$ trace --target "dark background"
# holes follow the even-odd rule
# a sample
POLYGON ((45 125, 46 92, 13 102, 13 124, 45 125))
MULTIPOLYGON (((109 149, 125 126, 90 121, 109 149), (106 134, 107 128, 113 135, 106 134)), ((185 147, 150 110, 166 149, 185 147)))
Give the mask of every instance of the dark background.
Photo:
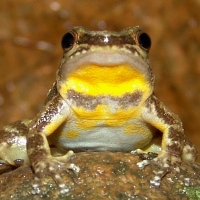
POLYGON ((23 118, 32 117, 39 111, 47 93, 55 79, 55 73, 62 57, 62 50, 60 46, 60 42, 63 34, 68 30, 74 26, 81 25, 93 30, 120 30, 127 27, 138 25, 151 36, 152 42, 152 47, 150 51, 150 59, 153 70, 156 75, 155 92, 157 97, 162 101, 182 119, 187 137, 200 149, 200 129, 199 125, 200 117, 200 11, 200 5, 199 1, 173 0, 164 1, 160 0, 149 1, 143 0, 105 0, 98 1, 88 0, 60 0, 56 1, 44 0, 36 0, 32 1, 20 0, 8 0, 4 1, 0 1, 0 61, 0 127, 12 121, 23 118))

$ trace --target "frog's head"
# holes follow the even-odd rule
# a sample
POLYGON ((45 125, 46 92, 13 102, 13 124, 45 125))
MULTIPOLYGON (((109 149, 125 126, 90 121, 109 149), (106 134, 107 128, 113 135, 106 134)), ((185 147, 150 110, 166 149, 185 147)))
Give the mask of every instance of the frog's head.
POLYGON ((88 29, 81 27, 75 27, 63 36, 61 43, 64 51, 64 55, 60 66, 57 73, 57 87, 58 91, 63 98, 67 99, 75 97, 84 99, 85 97, 92 99, 96 98, 109 97, 113 99, 119 99, 126 102, 126 104, 135 102, 136 106, 143 103, 153 92, 154 78, 148 59, 148 54, 151 44, 150 37, 137 26, 125 29, 120 32, 102 31, 89 31, 88 29))

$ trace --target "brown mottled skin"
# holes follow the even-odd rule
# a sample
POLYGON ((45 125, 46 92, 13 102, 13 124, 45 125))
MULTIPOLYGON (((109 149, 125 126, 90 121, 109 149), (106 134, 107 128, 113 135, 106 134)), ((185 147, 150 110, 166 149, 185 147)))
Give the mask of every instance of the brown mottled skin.
POLYGON ((82 95, 81 93, 76 92, 72 90, 69 90, 68 93, 68 98, 76 102, 76 106, 81 106, 86 107, 90 106, 90 109, 94 109, 106 98, 110 98, 110 100, 115 101, 119 104, 119 106, 123 107, 124 108, 132 106, 137 106, 141 100, 142 94, 139 93, 141 92, 136 92, 136 93, 129 95, 131 94, 126 94, 120 98, 116 98, 111 96, 109 97, 101 96, 95 97, 82 95))
POLYGON ((62 179, 59 174, 60 170, 71 169, 75 172, 79 172, 79 168, 69 161, 74 154, 71 150, 78 151, 126 151, 136 150, 131 153, 139 155, 145 155, 144 150, 158 153, 157 157, 150 160, 144 160, 136 164, 143 169, 146 165, 155 164, 160 167, 160 171, 156 172, 155 178, 150 182, 154 186, 159 186, 161 178, 168 172, 172 171, 176 166, 176 171, 179 172, 179 166, 182 160, 193 162, 197 156, 197 152, 194 146, 186 140, 181 122, 178 116, 174 114, 161 102, 153 95, 154 83, 154 76, 148 58, 148 54, 151 44, 150 37, 137 26, 125 29, 120 32, 100 31, 91 31, 82 27, 76 27, 63 36, 62 45, 64 52, 63 58, 57 72, 56 81, 49 93, 42 109, 33 119, 26 122, 20 121, 4 127, 0 134, 0 157, 3 162, 14 165, 14 160, 21 159, 30 164, 37 176, 49 175, 56 181, 62 193, 68 192, 67 184, 63 183, 62 179), (154 129, 157 129, 163 133, 161 145, 153 144, 154 129), (61 156, 52 156, 49 145, 50 143, 66 153, 70 149, 68 153, 61 156), (19 138, 19 140, 27 140, 27 144, 20 145, 16 145, 14 138, 19 138), (9 153, 13 146, 17 152, 9 153))

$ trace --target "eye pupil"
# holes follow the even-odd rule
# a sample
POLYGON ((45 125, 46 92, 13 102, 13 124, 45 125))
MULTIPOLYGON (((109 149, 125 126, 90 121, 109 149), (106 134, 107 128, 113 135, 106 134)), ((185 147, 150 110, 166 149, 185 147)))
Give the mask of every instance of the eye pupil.
POLYGON ((69 48, 73 46, 75 42, 75 38, 73 34, 69 32, 67 33, 63 36, 61 43, 63 49, 64 48, 69 48))
POLYGON ((145 49, 150 49, 151 45, 151 40, 148 34, 144 33, 141 33, 138 37, 138 42, 141 47, 145 49))

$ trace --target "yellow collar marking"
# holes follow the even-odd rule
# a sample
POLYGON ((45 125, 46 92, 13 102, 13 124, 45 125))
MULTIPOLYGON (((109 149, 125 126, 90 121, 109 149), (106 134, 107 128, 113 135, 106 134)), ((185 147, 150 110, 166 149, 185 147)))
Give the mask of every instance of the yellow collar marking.
POLYGON ((62 84, 61 91, 61 95, 67 93, 67 91, 71 89, 84 95, 99 96, 110 95, 116 97, 121 97, 127 93, 132 93, 138 90, 146 94, 150 92, 150 87, 147 79, 145 75, 128 65, 124 64, 123 65, 109 66, 85 65, 77 68, 74 72, 70 73, 66 80, 65 84, 62 84))

